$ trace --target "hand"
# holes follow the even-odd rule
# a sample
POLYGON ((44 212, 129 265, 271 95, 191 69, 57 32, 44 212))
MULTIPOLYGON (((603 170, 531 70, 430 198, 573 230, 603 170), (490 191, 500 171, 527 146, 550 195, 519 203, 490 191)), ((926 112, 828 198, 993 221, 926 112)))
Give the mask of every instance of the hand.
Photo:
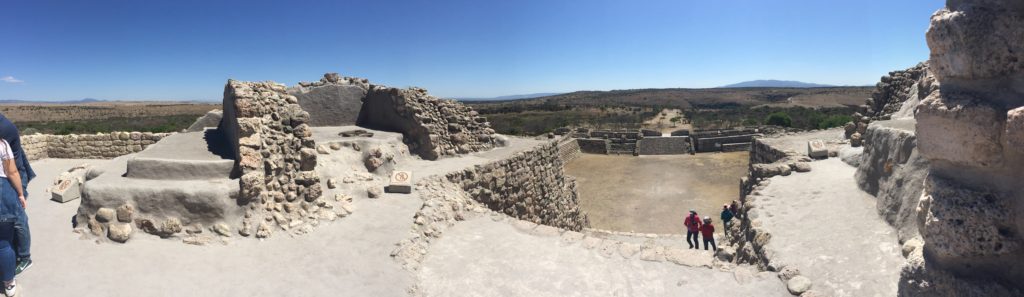
POLYGON ((23 208, 27 208, 27 203, 25 197, 22 195, 18 197, 20 203, 23 208))

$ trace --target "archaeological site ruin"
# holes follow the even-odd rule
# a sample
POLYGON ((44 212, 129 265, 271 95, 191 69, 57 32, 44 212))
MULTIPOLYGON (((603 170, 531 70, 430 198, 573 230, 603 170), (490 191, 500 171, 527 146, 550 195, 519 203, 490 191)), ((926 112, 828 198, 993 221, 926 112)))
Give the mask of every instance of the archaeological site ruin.
POLYGON ((575 126, 532 138, 497 133, 488 116, 459 101, 435 97, 420 87, 388 87, 367 79, 327 73, 313 82, 226 81, 220 106, 179 133, 127 132, 59 135, 25 134, 21 143, 40 176, 28 191, 51 200, 32 212, 37 272, 20 277, 39 296, 166 296, 168 291, 205 296, 648 296, 1024 296, 1024 192, 1020 188, 1024 163, 1024 2, 1005 0, 951 0, 931 17, 926 37, 931 57, 915 66, 883 75, 871 95, 843 127, 803 131, 748 126, 728 129, 609 129, 575 126), (717 250, 687 249, 681 221, 689 208, 715 219, 717 250), (723 226, 717 212, 735 199, 740 207, 731 223, 723 226))

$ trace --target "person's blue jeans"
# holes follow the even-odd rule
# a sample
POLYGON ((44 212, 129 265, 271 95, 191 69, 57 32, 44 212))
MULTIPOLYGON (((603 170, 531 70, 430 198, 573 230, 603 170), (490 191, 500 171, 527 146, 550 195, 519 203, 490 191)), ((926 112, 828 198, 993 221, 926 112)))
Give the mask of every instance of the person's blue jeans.
POLYGON ((15 252, 12 248, 12 242, 15 235, 14 218, 4 218, 0 220, 0 281, 9 282, 13 280, 15 276, 16 262, 15 252))
MULTIPOLYGON (((30 253, 31 239, 27 213, 21 206, 17 197, 17 193, 11 185, 7 178, 0 178, 0 186, 3 190, 0 193, 0 216, 9 216, 13 219, 14 237, 12 243, 18 259, 30 259, 30 253)), ((27 182, 23 182, 23 188, 27 186, 27 182)))

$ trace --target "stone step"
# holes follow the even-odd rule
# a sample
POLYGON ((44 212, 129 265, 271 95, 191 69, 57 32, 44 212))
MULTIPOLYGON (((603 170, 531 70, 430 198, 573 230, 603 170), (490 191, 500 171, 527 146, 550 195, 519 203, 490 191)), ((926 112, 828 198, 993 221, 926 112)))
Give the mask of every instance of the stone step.
POLYGON ((127 177, 135 179, 172 180, 204 180, 214 178, 230 178, 236 162, 231 157, 230 148, 223 142, 215 129, 209 129, 201 132, 178 133, 164 138, 146 149, 127 161, 127 177))
POLYGON ((240 220, 244 212, 244 208, 240 207, 237 200, 240 180, 223 177, 204 180, 162 180, 129 178, 113 172, 106 172, 88 181, 82 187, 83 200, 78 213, 95 213, 100 207, 115 208, 125 204, 132 204, 138 213, 148 217, 159 218, 175 217, 186 223, 200 223, 208 225, 219 222, 240 220))

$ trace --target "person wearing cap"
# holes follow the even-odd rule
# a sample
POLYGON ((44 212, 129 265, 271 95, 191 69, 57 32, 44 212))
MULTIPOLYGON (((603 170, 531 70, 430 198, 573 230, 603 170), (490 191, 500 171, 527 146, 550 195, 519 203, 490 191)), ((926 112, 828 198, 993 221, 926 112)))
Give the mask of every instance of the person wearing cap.
POLYGON ((708 249, 709 242, 712 248, 712 251, 717 251, 717 247, 715 243, 714 236, 714 232, 715 230, 710 217, 705 215, 704 221, 700 228, 701 233, 703 237, 704 247, 705 250, 709 250, 708 249))
POLYGON ((730 209, 729 204, 724 204, 721 213, 720 217, 723 222, 723 226, 728 229, 728 225, 735 215, 733 211, 730 209))
POLYGON ((698 238, 698 232, 700 231, 701 227, 700 217, 694 209, 691 209, 688 216, 685 218, 684 223, 687 229, 687 242, 691 249, 699 249, 700 245, 698 238))

